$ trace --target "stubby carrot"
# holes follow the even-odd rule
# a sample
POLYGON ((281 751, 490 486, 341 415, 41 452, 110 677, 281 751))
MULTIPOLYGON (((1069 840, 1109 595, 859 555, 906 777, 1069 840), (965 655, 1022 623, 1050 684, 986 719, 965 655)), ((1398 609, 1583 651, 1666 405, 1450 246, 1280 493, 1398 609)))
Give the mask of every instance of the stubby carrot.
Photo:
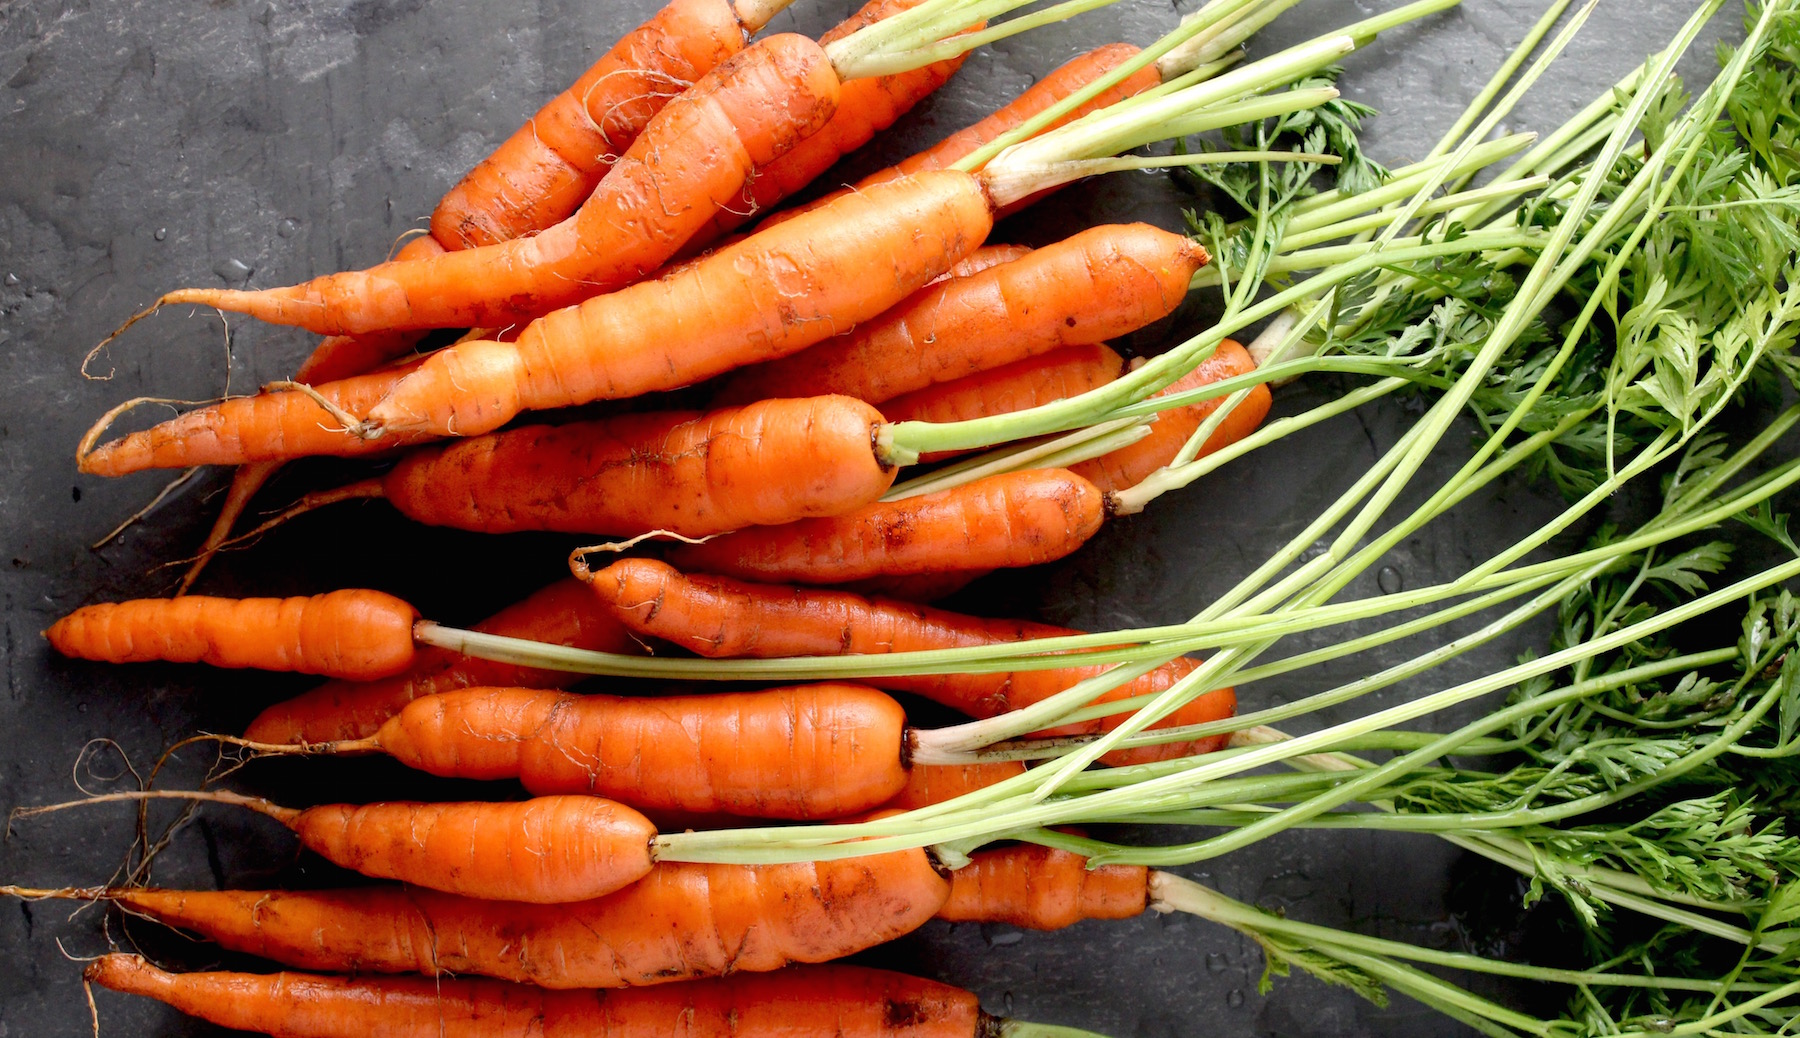
POLYGON ((312 597, 231 599, 196 596, 173 599, 143 599, 86 606, 56 621, 45 633, 52 646, 63 655, 107 662, 202 662, 221 667, 291 671, 359 680, 387 677, 405 670, 413 660, 412 626, 419 614, 407 602, 381 592, 360 589, 336 591, 312 597))
POLYGON ((722 205, 728 204, 750 174, 820 128, 836 109, 840 81, 823 49, 803 36, 784 34, 765 39, 724 61, 657 113, 574 216, 538 234, 418 261, 393 261, 365 270, 330 275, 290 288, 249 291, 186 289, 166 294, 161 303, 199 303, 330 334, 397 328, 495 326, 634 281, 659 268, 722 205))
POLYGON ((757 580, 831 584, 877 576, 957 569, 1029 566, 1061 558, 1076 550, 1100 528, 1105 512, 1105 496, 1085 480, 1064 469, 1040 469, 1000 474, 934 493, 867 505, 840 515, 773 526, 743 529, 697 544, 678 545, 668 556, 680 568, 757 580))
POLYGON ((631 536, 659 530, 696 538, 745 527, 839 514, 877 499, 892 484, 896 469, 880 460, 875 448, 882 415, 870 406, 844 396, 770 400, 708 412, 644 412, 554 426, 527 426, 416 450, 381 477, 312 494, 248 537, 299 513, 343 500, 380 497, 417 522, 489 533, 535 530, 631 536))
POLYGON ((794 354, 736 373, 717 397, 723 404, 779 395, 843 394, 878 404, 900 395, 1063 347, 1095 344, 1137 330, 1171 313, 1187 294, 1190 279, 1208 260, 1205 250, 1188 238, 1144 224, 1116 224, 1087 229, 1016 260, 926 288, 870 323, 794 354))
POLYGON ((843 957, 911 932, 934 915, 948 897, 950 881, 921 849, 826 862, 756 866, 659 863, 642 880, 602 898, 553 906, 473 899, 394 885, 330 891, 183 891, 134 888, 46 891, 4 887, 9 894, 111 901, 132 912, 195 933, 224 947, 302 969, 353 972, 480 975, 556 989, 640 987, 740 972, 768 972, 794 962, 817 963, 843 957))
POLYGON ((621 804, 593 796, 547 796, 519 802, 325 804, 302 810, 279 805, 262 798, 220 791, 194 792, 156 790, 95 796, 87 800, 20 812, 26 816, 100 801, 169 799, 230 804, 253 810, 291 829, 305 847, 334 863, 365 875, 476 898, 551 904, 593 899, 617 891, 650 872, 656 828, 647 817, 621 804))
MULTIPOLYGON (((1109 493, 1134 486, 1155 470, 1171 463, 1184 445, 1223 402, 1223 398, 1159 412, 1148 436, 1100 457, 1071 465, 1070 469, 1109 493)), ((1204 442, 1196 456, 1204 456, 1246 437, 1259 426, 1270 410, 1272 399, 1267 384, 1256 384, 1204 442)), ((1248 373, 1256 369, 1255 361, 1244 347, 1232 339, 1223 340, 1210 358, 1157 395, 1169 395, 1248 373)))
MULTIPOLYGON (((293 973, 268 975, 222 972, 176 974, 162 971, 135 955, 109 954, 92 961, 83 972, 88 981, 111 990, 150 997, 217 1025, 296 1038, 537 1038, 548 1036, 615 1038, 679 1035, 683 1038, 744 1038, 778 1034, 787 1038, 991 1038, 1003 1034, 1029 1038, 1031 1030, 1001 1030, 1001 1022, 982 1013, 973 994, 942 983, 851 965, 798 966, 766 974, 747 973, 644 990, 554 991, 490 980, 328 976, 293 973)), ((1075 1037, 1067 1028, 1049 1033, 1075 1037)))
POLYGON ((1028 929, 1047 930, 1060 929, 1086 919, 1121 919, 1143 915, 1149 904, 1148 869, 1142 866, 1110 865, 1090 870, 1085 857, 1065 851, 1027 844, 980 851, 972 855, 968 864, 953 872, 951 896, 939 913, 939 918, 954 922, 1002 923, 1028 929))
POLYGON ((794 819, 836 818, 881 804, 905 786, 908 738, 904 713, 891 698, 869 687, 834 682, 754 692, 640 699, 511 688, 470 688, 413 701, 367 740, 329 745, 333 752, 383 751, 408 766, 442 776, 477 779, 517 779, 535 795, 582 793, 609 797, 644 809, 794 819))
MULTIPOLYGON (((579 680, 579 675, 523 667, 470 657, 434 647, 416 648, 413 664, 401 675, 370 682, 331 682, 263 710, 245 730, 245 739, 266 743, 312 743, 365 738, 415 698, 472 686, 514 686, 549 689, 562 688, 579 680)), ((578 579, 560 580, 474 626, 479 631, 592 650, 624 654, 640 653, 642 645, 578 579)))
MULTIPOLYGON (((1081 633, 1070 629, 1016 620, 986 619, 896 600, 870 599, 841 591, 756 584, 716 577, 683 574, 668 564, 646 559, 623 559, 592 575, 590 586, 635 632, 666 640, 708 658, 854 655, 944 649, 1025 641, 1081 633)), ((1036 703, 1104 669, 1091 666, 998 673, 867 677, 871 684, 897 691, 912 692, 977 717, 989 717, 1036 703)), ((1165 721, 1162 726, 1204 723, 1233 715, 1236 703, 1234 692, 1226 687, 1199 696, 1165 721)), ((1101 702, 1159 692, 1195 669, 1195 661, 1178 659, 1103 696, 1101 702)), ((1175 745, 1116 751, 1103 759, 1111 765, 1128 764, 1212 751, 1224 745, 1223 735, 1175 745)), ((1123 717, 1111 717, 1058 731, 1101 731, 1120 722, 1123 717)))

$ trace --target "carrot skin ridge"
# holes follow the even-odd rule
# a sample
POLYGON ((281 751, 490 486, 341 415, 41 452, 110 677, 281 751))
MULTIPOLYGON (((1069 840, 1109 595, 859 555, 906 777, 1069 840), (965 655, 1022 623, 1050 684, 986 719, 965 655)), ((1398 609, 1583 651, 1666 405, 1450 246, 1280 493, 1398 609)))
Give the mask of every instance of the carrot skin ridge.
POLYGON ((1066 557, 1098 531, 1104 517, 1105 497, 1087 481, 1064 469, 1042 469, 1000 474, 942 491, 891 502, 877 502, 840 515, 736 531, 699 544, 680 544, 667 556, 679 568, 753 580, 832 584, 890 574, 932 572, 946 568, 968 569, 1029 566, 1066 557))
POLYGON ((991 203, 979 179, 965 174, 939 171, 885 184, 715 251, 660 278, 588 300, 535 321, 513 343, 475 342, 440 350, 369 412, 367 424, 375 431, 427 430, 444 435, 472 435, 496 428, 523 410, 567 406, 688 385, 741 366, 793 353, 878 314, 938 276, 983 243, 992 226, 991 203))
POLYGON ((877 405, 907 393, 1065 347, 1091 345, 1134 331, 1170 314, 1186 296, 1192 275, 1206 263, 1206 253, 1189 239, 1143 224, 1116 224, 1090 228, 1010 262, 923 289, 876 320, 793 355, 738 373, 718 398, 724 404, 779 394, 842 393, 877 405))
MULTIPOLYGON (((643 636, 663 639, 706 658, 764 658, 888 653, 1010 643, 1079 633, 1066 628, 1017 620, 982 618, 890 599, 870 599, 839 590, 779 586, 684 573, 659 560, 623 559, 592 575, 589 585, 626 625, 643 636)), ((996 673, 866 677, 869 684, 889 690, 911 692, 982 719, 1037 703, 1107 669, 1102 664, 1081 667, 996 673)), ((1232 688, 1207 691, 1160 724, 1197 724, 1233 715, 1237 703, 1232 688)), ((1103 761, 1116 766, 1209 752, 1224 746, 1225 737, 1217 736, 1173 746, 1130 749, 1107 754, 1103 761)), ((1193 670, 1198 663, 1181 657, 1103 696, 1101 702, 1162 691, 1193 670)), ((1125 714, 1057 728, 1055 734, 1091 733, 1116 727, 1125 714)))
POLYGON ((726 866, 659 863, 640 881, 602 898, 568 904, 538 905, 481 900, 393 885, 313 892, 116 890, 106 894, 123 907, 208 938, 223 947, 305 969, 341 972, 472 974, 560 989, 646 986, 737 972, 767 972, 792 962, 825 962, 906 934, 930 918, 948 898, 950 882, 920 849, 838 861, 767 866, 726 866))
POLYGON ((232 599, 192 596, 174 599, 143 599, 85 606, 55 622, 44 635, 62 655, 105 662, 201 662, 220 667, 290 671, 355 679, 375 679, 399 673, 411 664, 414 653, 411 629, 419 614, 406 602, 381 592, 356 589, 307 597, 232 599))
MULTIPOLYGON (((580 680, 580 675, 493 662, 428 646, 416 649, 412 666, 392 678, 366 682, 332 681, 263 710, 243 733, 250 741, 278 744, 310 744, 368 738, 387 720, 415 698, 472 686, 512 686, 545 689, 564 688, 580 680)), ((643 646, 581 582, 570 577, 552 584, 474 626, 479 631, 617 654, 640 654, 643 646)))
POLYGON ((872 688, 844 683, 824 683, 752 692, 640 699, 509 688, 471 688, 413 701, 374 735, 375 745, 408 766, 447 778, 518 779, 534 795, 583 794, 602 796, 648 810, 792 819, 834 818, 880 805, 905 786, 906 718, 896 702, 872 688))
POLYGON ((645 816, 621 804, 591 796, 549 796, 518 802, 328 804, 309 808, 287 822, 308 848, 341 866, 374 878, 391 879, 468 897, 539 903, 558 903, 591 899, 616 891, 646 875, 652 866, 651 844, 658 830, 645 816))
POLYGON ((136 956, 115 953, 97 958, 83 971, 86 980, 111 990, 150 997, 217 1025, 299 1038, 528 1038, 541 1035, 622 1038, 678 1034, 691 1038, 725 1038, 778 1032, 796 1038, 985 1038, 984 1019, 972 994, 946 984, 891 972, 841 964, 790 967, 774 973, 743 973, 648 990, 556 991, 501 981, 457 978, 345 977, 298 973, 167 973, 136 956))
POLYGON ((766 38, 723 62, 657 113, 576 214, 536 235, 443 254, 426 262, 391 261, 366 270, 327 275, 294 287, 251 292, 189 288, 165 295, 164 302, 198 302, 328 334, 425 327, 493 327, 636 281, 656 270, 738 190, 746 176, 825 124, 837 106, 839 81, 823 51, 806 37, 784 34, 766 38))

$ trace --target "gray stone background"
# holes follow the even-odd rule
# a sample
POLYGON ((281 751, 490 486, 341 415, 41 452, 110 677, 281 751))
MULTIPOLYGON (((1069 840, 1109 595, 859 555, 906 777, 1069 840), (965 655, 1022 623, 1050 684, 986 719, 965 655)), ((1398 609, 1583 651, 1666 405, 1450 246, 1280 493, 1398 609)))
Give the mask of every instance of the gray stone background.
MULTIPOLYGON (((475 160, 657 5, 654 0, 391 0, 0 0, 0 580, 6 696, 0 700, 0 808, 72 797, 75 768, 90 789, 117 786, 120 757, 104 752, 77 769, 84 743, 105 737, 141 768, 165 745, 198 730, 231 731, 306 680, 156 666, 112 669, 53 660, 37 633, 54 617, 85 602, 166 593, 177 571, 153 568, 193 550, 228 474, 204 473, 105 549, 87 547, 157 494, 164 473, 106 482, 76 474, 72 447, 91 420, 131 395, 212 398, 228 387, 222 325, 211 313, 171 310, 136 328, 110 351, 111 382, 84 381, 77 368, 88 347, 163 290, 190 284, 278 285, 379 260, 475 160)), ((1455 1031, 1442 1017, 1401 999, 1385 1010, 1299 977, 1258 996, 1259 954, 1243 940, 1193 919, 1149 917, 1046 934, 938 923, 868 959, 972 987, 992 1011, 1139 1038, 1185 1035, 1438 1035, 1455 1031)), ((1093 628, 1174 622, 1193 613, 1294 532, 1405 428, 1410 413, 1395 403, 1315 428, 1108 528, 1077 556, 1043 571, 993 577, 964 595, 961 605, 1093 628)), ((1290 835, 1191 871, 1230 894, 1312 920, 1440 947, 1517 957, 1548 920, 1519 912, 1519 883, 1424 836, 1290 835)), ((220 594, 294 594, 362 584, 397 592, 443 622, 471 621, 559 576, 567 543, 551 537, 478 538, 412 527, 375 504, 314 516, 213 567, 199 590, 220 594)), ((1543 7, 1539 1, 1471 0, 1350 58, 1345 93, 1384 110, 1365 137, 1376 158, 1397 164, 1426 150, 1543 7)), ((74 960, 126 940, 178 965, 243 964, 140 923, 103 932, 101 912, 13 902, 0 905, 0 1036, 87 1036, 90 1026, 74 960)), ((1125 0, 1116 7, 976 53, 950 85, 826 179, 851 180, 975 119, 1068 57, 1100 41, 1151 41, 1194 1, 1125 0)), ((1587 31, 1508 127, 1550 129, 1662 42, 1691 10, 1687 1, 1603 0, 1587 31)), ((343 879, 262 820, 214 808, 183 832, 156 874, 165 885, 331 884, 343 879)), ((131 838, 127 809, 100 808, 20 823, 0 851, 0 881, 50 885, 103 882, 131 838)), ((1556 507, 1538 488, 1505 482, 1384 560, 1403 584, 1427 583, 1468 565, 1556 507)), ((1001 227, 996 239, 1044 241, 1091 222, 1141 219, 1176 228, 1187 197, 1163 175, 1128 175, 1089 184, 1001 227)), ((356 797, 487 795, 362 761, 261 763, 235 784, 295 804, 356 797)), ((309 335, 232 320, 229 384, 236 391, 287 374, 312 345, 309 335)), ((169 1036, 221 1034, 153 1004, 100 993, 102 1033, 169 1036)), ((1260 53, 1391 6, 1367 0, 1308 0, 1254 44, 1260 53)), ((1242 690, 1247 704, 1276 703, 1373 669, 1417 645, 1242 690)), ((818 33, 851 10, 850 0, 800 0, 773 28, 818 33)), ((346 478, 345 464, 297 464, 266 502, 346 478)), ((1150 353, 1207 317, 1203 298, 1128 346, 1150 353)), ((1443 685, 1513 656, 1529 638, 1453 663, 1428 684, 1443 685)), ((1284 388, 1278 414, 1328 399, 1333 383, 1284 388)), ((1553 1010, 1561 994, 1476 986, 1520 1004, 1553 1010)), ((1372 572, 1351 593, 1378 594, 1372 572)))

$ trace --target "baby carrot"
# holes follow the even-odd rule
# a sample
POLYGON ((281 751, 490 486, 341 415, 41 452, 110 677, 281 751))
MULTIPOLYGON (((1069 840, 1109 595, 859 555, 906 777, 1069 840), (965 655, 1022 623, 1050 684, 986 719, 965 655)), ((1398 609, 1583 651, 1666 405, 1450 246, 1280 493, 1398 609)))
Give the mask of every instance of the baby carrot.
POLYGON ((252 954, 290 966, 336 972, 474 974, 557 989, 639 987, 739 972, 768 972, 794 962, 826 962, 909 933, 934 915, 948 897, 950 881, 921 849, 825 862, 755 866, 659 863, 641 880, 605 897, 567 904, 537 905, 478 899, 387 885, 332 891, 188 891, 129 888, 50 891, 0 887, 5 894, 112 901, 125 909, 198 934, 230 950, 252 954))
POLYGON ((1095 344, 1138 329, 1171 313, 1186 295, 1191 277, 1209 260, 1205 251, 1191 240, 1141 223, 1093 227, 1005 264, 928 287, 874 321, 799 352, 735 374, 718 398, 724 404, 776 395, 839 393, 878 404, 900 395, 1062 347, 1095 344))
POLYGON ((1039 469, 999 474, 934 493, 868 505, 842 514, 772 526, 743 529, 697 544, 680 544, 668 556, 680 568, 756 580, 830 584, 878 576, 957 569, 1029 566, 1061 558, 1076 550, 1101 527, 1106 497, 1084 479, 1064 469, 1039 469))
MULTIPOLYGON (((578 675, 498 663, 427 646, 416 649, 413 664, 399 676, 367 682, 333 681, 263 710, 246 729, 244 738, 261 743, 312 743, 365 738, 415 698, 472 686, 516 686, 548 689, 565 687, 579 679, 578 675)), ((612 653, 633 654, 641 651, 640 643, 579 580, 561 580, 475 625, 478 631, 612 653)))
MULTIPOLYGON (((268 975, 222 972, 174 974, 155 968, 139 956, 114 953, 96 959, 85 968, 84 978, 107 989, 154 998, 186 1013, 229 1028, 300 1038, 534 1038, 545 1035, 590 1038, 643 1038, 650 1035, 679 1035, 683 1038, 748 1038, 774 1034, 795 1038, 1034 1038, 1031 1027, 1006 1026, 981 1011, 973 994, 943 983, 851 965, 797 966, 766 974, 746 973, 645 990, 555 991, 491 980, 321 976, 290 972, 268 975)), ((1096 1038, 1062 1028, 1042 1031, 1043 1037, 1096 1038)))
POLYGON ((643 809, 797 819, 838 817, 881 804, 904 786, 908 733, 903 711, 890 697, 867 687, 843 683, 826 683, 753 692, 640 699, 511 688, 470 688, 412 701, 367 740, 329 745, 331 752, 383 751, 410 767, 441 776, 477 779, 515 778, 536 795, 580 793, 609 797, 643 809))
MULTIPOLYGON (((646 636, 661 638, 708 658, 853 655, 941 649, 1015 642, 1080 633, 1069 629, 1024 621, 985 619, 900 601, 864 598, 844 591, 773 586, 682 573, 667 564, 647 559, 623 559, 592 575, 590 586, 630 628, 646 636)), ((1090 666, 1002 673, 867 677, 868 682, 890 690, 911 692, 983 719, 1041 701, 1104 669, 1090 666)), ((1209 690, 1163 724, 1200 724, 1233 715, 1236 701, 1232 689, 1209 690)), ((1183 657, 1111 691, 1101 701, 1160 692, 1198 666, 1183 657)), ((1222 736, 1188 742, 1176 747, 1147 747, 1108 754, 1103 760, 1115 765, 1209 752, 1225 744, 1222 736)), ((1059 732, 1100 731, 1116 725, 1123 717, 1062 727, 1059 732)))
POLYGON ((62 655, 108 662, 202 662, 221 667, 291 671, 360 680, 391 676, 405 670, 413 660, 412 624, 419 616, 409 603, 373 590, 341 590, 311 597, 232 599, 192 596, 175 599, 144 599, 86 606, 60 619, 43 633, 62 655))
POLYGON ((22 816, 111 800, 175 799, 236 805, 255 811, 294 831, 304 846, 333 863, 371 877, 396 880, 426 888, 476 898, 552 904, 590 899, 615 892, 650 872, 656 828, 645 816, 621 804, 591 796, 547 796, 519 802, 325 804, 301 810, 275 804, 263 798, 221 792, 156 791, 102 795, 82 801, 23 811, 22 816))

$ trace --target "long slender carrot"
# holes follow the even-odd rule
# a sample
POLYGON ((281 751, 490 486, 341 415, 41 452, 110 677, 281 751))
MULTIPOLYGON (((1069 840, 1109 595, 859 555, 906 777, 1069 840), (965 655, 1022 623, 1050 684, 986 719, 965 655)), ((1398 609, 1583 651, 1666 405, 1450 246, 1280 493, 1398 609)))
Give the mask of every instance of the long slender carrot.
POLYGON ((1101 527, 1106 497, 1085 480, 1064 469, 1041 469, 999 474, 939 492, 868 505, 842 514, 772 526, 742 529, 701 543, 678 545, 668 556, 680 568, 751 579, 831 584, 877 576, 955 569, 1031 566, 1061 558, 1076 550, 1101 527))
POLYGON ((878 404, 900 395, 1062 347, 1095 344, 1138 329, 1172 312, 1186 295, 1191 277, 1207 262, 1207 253, 1190 239, 1143 224, 1115 224, 1087 229, 1014 261, 927 288, 870 323, 799 352, 735 374, 717 398, 725 404, 780 395, 844 394, 878 404))
MULTIPOLYGON (((413 665, 400 675, 372 682, 331 682, 263 710, 246 728, 245 738, 262 743, 313 743, 366 738, 415 698, 472 686, 513 686, 552 689, 573 684, 580 676, 482 660, 429 646, 415 650, 413 665)), ((479 631, 592 650, 626 654, 641 652, 641 644, 579 580, 568 578, 551 585, 474 626, 479 631)))
POLYGON ((874 448, 882 417, 872 407, 844 396, 764 401, 710 412, 645 412, 556 426, 528 426, 416 450, 382 477, 308 495, 288 511, 247 536, 252 536, 297 514, 344 500, 382 496, 409 518, 422 523, 492 533, 538 530, 631 536, 659 530, 696 538, 739 528, 837 514, 877 499, 892 483, 896 469, 880 461, 874 448))
POLYGON ((652 843, 658 831, 648 818, 624 805, 594 796, 547 796, 520 802, 322 804, 304 810, 281 806, 263 798, 218 791, 156 790, 100 795, 82 801, 20 811, 24 816, 104 801, 166 799, 230 804, 254 810, 292 830, 304 846, 332 862, 370 877, 394 880, 467 897, 549 904, 592 899, 616 891, 648 874, 653 864, 652 843))
POLYGON ((413 701, 366 740, 329 746, 334 752, 380 751, 415 769, 446 777, 478 779, 515 778, 536 795, 581 793, 608 797, 647 810, 798 819, 839 817, 881 804, 905 786, 908 737, 904 713, 891 698, 871 688, 845 683, 825 683, 753 692, 640 699, 511 688, 470 688, 413 701))
POLYGON ((374 679, 398 674, 411 664, 414 653, 411 627, 419 614, 406 602, 380 591, 341 590, 311 597, 231 599, 193 596, 176 599, 145 599, 85 606, 60 619, 44 632, 51 645, 63 655, 108 662, 202 662, 222 667, 291 671, 352 679, 374 679))
POLYGON ((747 973, 645 990, 557 992, 492 980, 325 976, 296 973, 266 975, 224 972, 174 974, 158 969, 137 956, 114 953, 98 958, 84 969, 85 979, 108 989, 157 999, 186 1013, 229 1028, 302 1038, 639 1038, 676 1035, 686 1038, 745 1038, 778 1034, 788 1038, 992 1038, 1005 1032, 1026 1038, 1030 1031, 1000 1031, 1000 1022, 982 1013, 973 994, 943 983, 851 965, 797 966, 766 974, 747 973))
POLYGON ((445 194, 431 216, 432 236, 448 249, 465 249, 519 238, 558 223, 576 210, 600 182, 610 160, 623 153, 670 98, 744 48, 745 41, 786 4, 753 0, 734 4, 726 0, 674 0, 620 40, 566 90, 554 98, 445 194))
POLYGON ((352 333, 391 328, 494 326, 637 280, 661 266, 722 205, 728 204, 751 173, 817 130, 837 108, 839 79, 823 49, 803 36, 784 34, 766 38, 723 62, 656 114, 580 209, 568 219, 536 235, 448 253, 424 262, 393 261, 369 269, 330 275, 290 288, 251 291, 185 289, 165 294, 162 303, 198 303, 326 333, 352 333))
POLYGON ((660 862, 642 880, 602 898, 553 906, 491 901, 394 886, 325 891, 184 891, 135 888, 47 891, 5 887, 7 894, 113 901, 123 908, 200 935, 225 947, 300 968, 339 972, 474 974, 557 989, 639 987, 732 973, 773 971, 788 963, 830 961, 908 933, 932 917, 948 897, 950 882, 921 849, 824 862, 753 867, 660 862))
POLYGON ((938 917, 953 922, 1005 923, 1027 929, 1058 930, 1085 919, 1122 919, 1143 915, 1150 902, 1147 867, 1111 865, 1090 869, 1085 857, 1070 852, 1027 844, 977 851, 966 865, 952 873, 952 893, 938 917))
MULTIPOLYGON (((1079 633, 1069 629, 1015 620, 985 619, 900 601, 864 598, 844 591, 783 587, 681 573, 667 564, 647 559, 624 559, 592 575, 590 587, 629 627, 648 637, 661 638, 708 658, 875 654, 1007 643, 1079 633)), ((878 687, 918 694, 976 717, 990 717, 1040 701, 1102 671, 1101 666, 999 673, 868 677, 878 687)), ((1180 710, 1164 724, 1195 724, 1230 716, 1237 705, 1232 689, 1212 689, 1180 710)), ((1102 702, 1161 691, 1194 669, 1194 660, 1178 659, 1105 695, 1102 702)), ((1223 746, 1223 736, 1167 747, 1150 747, 1107 754, 1106 763, 1117 765, 1208 752, 1223 746)), ((1057 731, 1099 731, 1118 724, 1120 716, 1057 731)))

